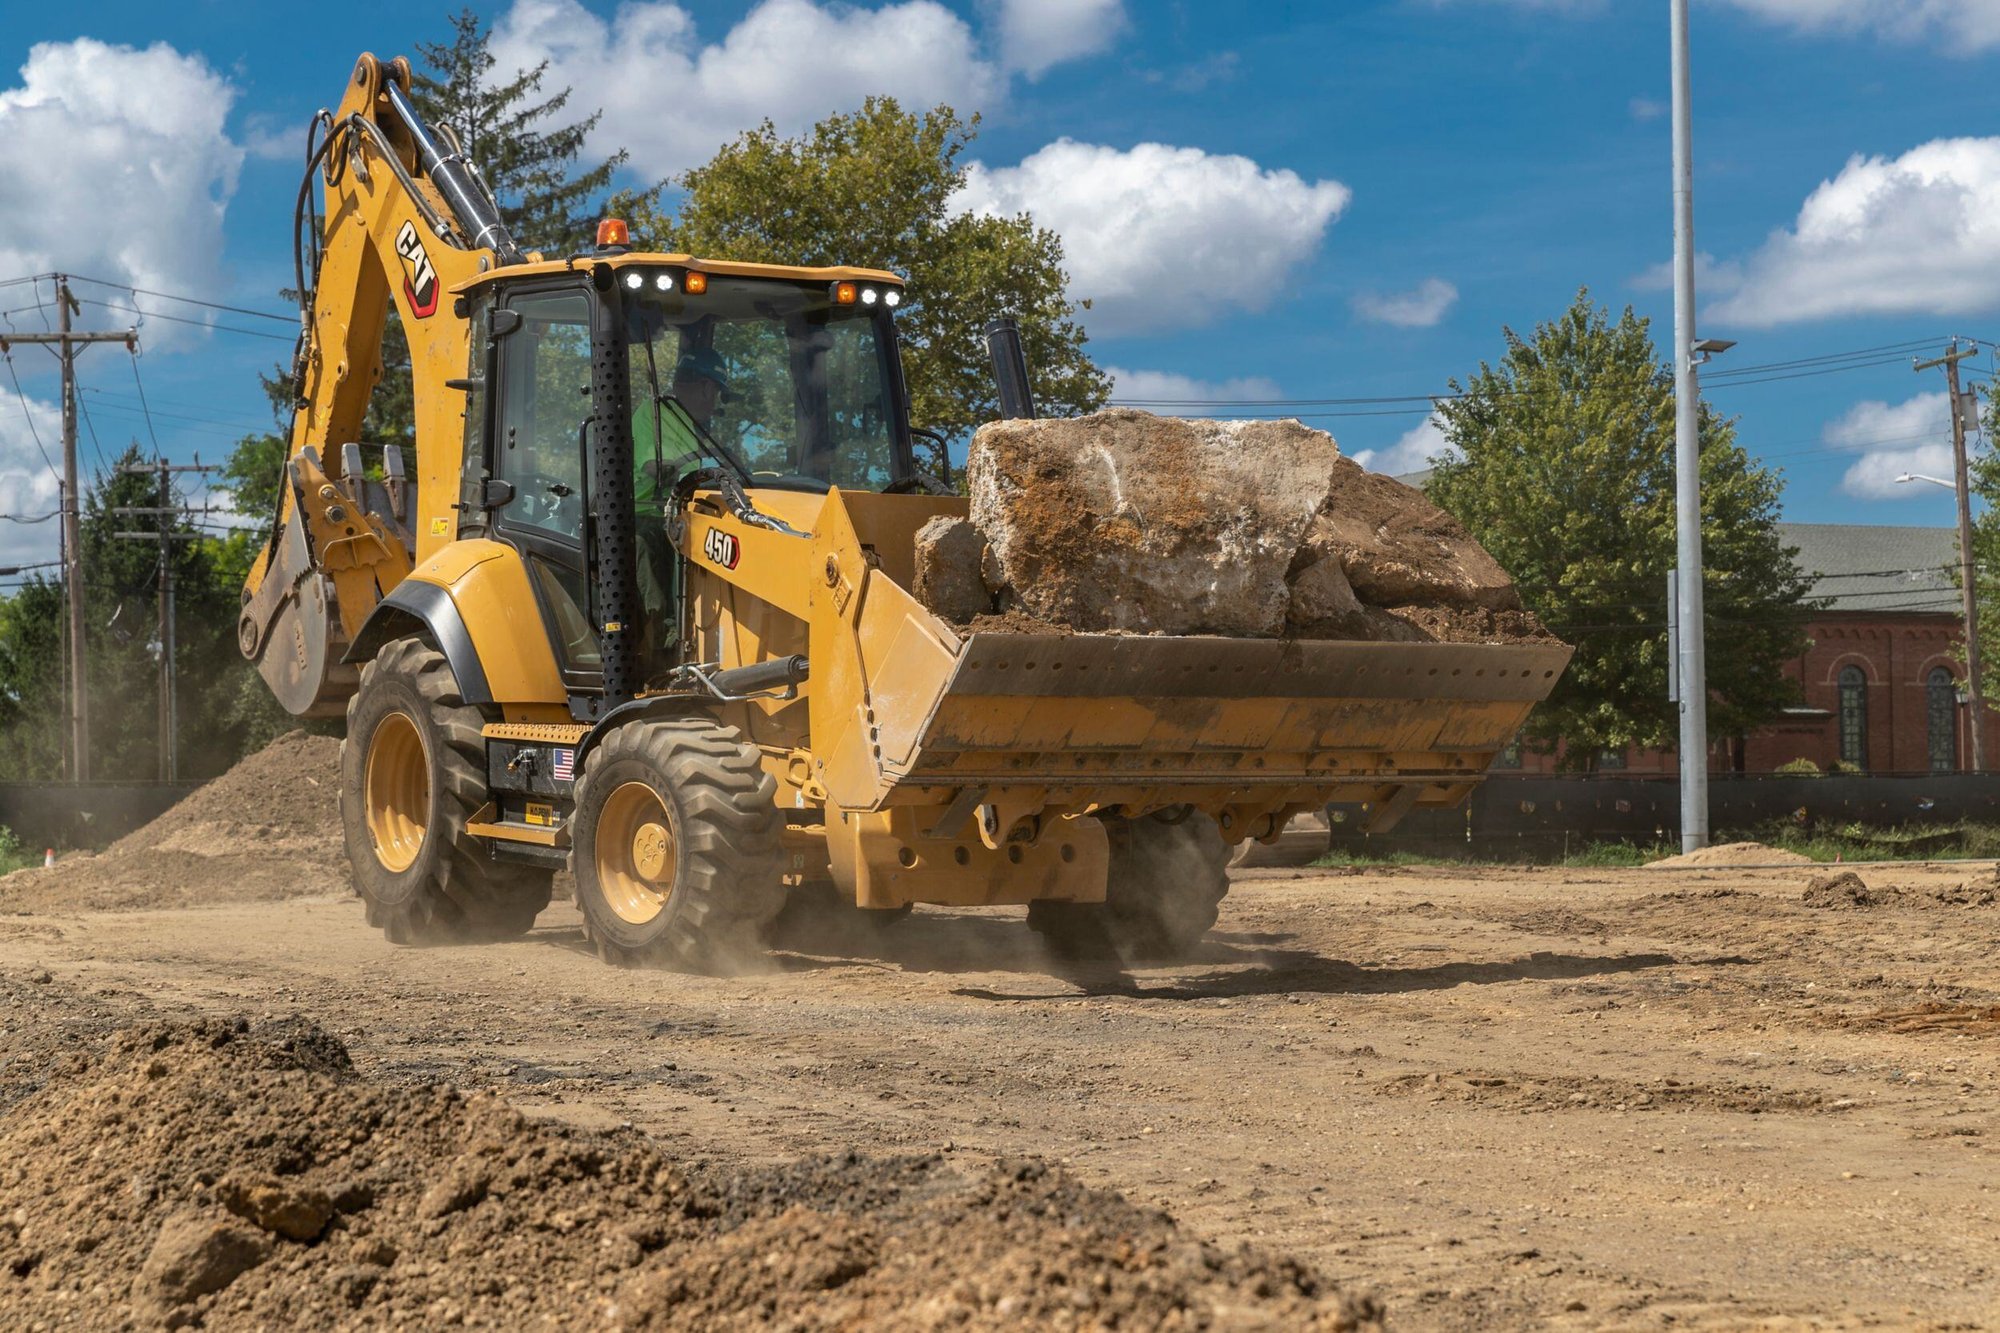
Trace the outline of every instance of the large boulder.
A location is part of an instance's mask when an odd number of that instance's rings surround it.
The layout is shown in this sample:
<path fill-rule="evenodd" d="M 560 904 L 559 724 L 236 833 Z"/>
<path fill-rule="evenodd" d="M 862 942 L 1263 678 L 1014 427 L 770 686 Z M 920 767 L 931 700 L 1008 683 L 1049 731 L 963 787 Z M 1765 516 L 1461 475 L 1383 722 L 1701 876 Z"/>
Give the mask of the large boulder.
<path fill-rule="evenodd" d="M 1305 534 L 1302 559 L 1337 559 L 1357 599 L 1371 606 L 1392 607 L 1419 604 L 1478 607 L 1496 611 L 1520 610 L 1522 602 L 1510 577 L 1456 520 L 1415 489 L 1384 475 L 1368 472 L 1350 460 L 1337 459 L 1325 500 Z"/>
<path fill-rule="evenodd" d="M 1078 418 L 999 421 L 977 430 L 968 457 L 972 523 L 989 541 L 1007 587 L 1010 608 L 1079 630 L 1270 637 L 1285 633 L 1294 593 L 1287 579 L 1306 532 L 1326 497 L 1339 452 L 1330 436 L 1291 420 L 1230 422 L 1168 418 L 1126 408 Z"/>

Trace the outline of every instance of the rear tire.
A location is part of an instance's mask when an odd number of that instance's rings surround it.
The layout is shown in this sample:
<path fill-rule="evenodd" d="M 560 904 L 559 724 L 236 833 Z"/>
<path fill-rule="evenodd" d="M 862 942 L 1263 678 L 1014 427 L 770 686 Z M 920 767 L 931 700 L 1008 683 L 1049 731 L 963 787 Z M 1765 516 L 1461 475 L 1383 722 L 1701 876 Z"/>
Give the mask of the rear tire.
<path fill-rule="evenodd" d="M 1214 925 L 1228 888 L 1229 849 L 1211 816 L 1191 811 L 1177 818 L 1162 819 L 1158 814 L 1136 820 L 1105 819 L 1110 855 L 1105 902 L 1099 903 L 1031 902 L 1027 921 L 1059 956 L 1078 959 L 1117 958 L 1127 962 L 1170 962 L 1186 956 Z"/>
<path fill-rule="evenodd" d="M 696 971 L 722 970 L 763 954 L 765 932 L 784 904 L 782 826 L 774 779 L 763 769 L 760 753 L 734 729 L 704 717 L 630 723 L 614 731 L 585 760 L 572 826 L 576 896 L 588 937 L 603 960 L 621 966 L 649 965 Z"/>
<path fill-rule="evenodd" d="M 358 688 L 347 708 L 347 735 L 341 746 L 341 814 L 355 889 L 366 905 L 367 920 L 396 944 L 414 945 L 510 938 L 526 933 L 550 898 L 553 871 L 495 861 L 464 825 L 486 800 L 483 717 L 478 707 L 465 705 L 445 657 L 416 638 L 392 640 L 362 669 Z"/>

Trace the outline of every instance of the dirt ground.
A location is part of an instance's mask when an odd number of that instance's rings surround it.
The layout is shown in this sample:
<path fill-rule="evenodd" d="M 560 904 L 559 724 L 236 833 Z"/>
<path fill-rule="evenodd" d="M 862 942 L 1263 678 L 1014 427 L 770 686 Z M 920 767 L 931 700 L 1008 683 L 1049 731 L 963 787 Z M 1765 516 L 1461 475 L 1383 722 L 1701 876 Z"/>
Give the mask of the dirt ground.
<path fill-rule="evenodd" d="M 1966 867 L 1858 867 L 1870 892 L 1803 896 L 1819 869 L 1239 871 L 1216 933 L 1194 961 L 1168 969 L 1066 971 L 1039 951 L 1016 911 L 922 911 L 897 925 L 795 939 L 766 973 L 723 979 L 613 971 L 588 954 L 573 909 L 558 903 L 520 943 L 399 950 L 368 929 L 337 875 L 287 886 L 288 899 L 118 911 L 63 908 L 10 879 L 0 891 L 0 1124 L 62 1087 L 49 1062 L 130 1023 L 304 1014 L 337 1036 L 371 1086 L 412 1089 L 443 1081 L 544 1119 L 636 1137 L 668 1158 L 758 1169 L 848 1150 L 938 1162 L 975 1180 L 1025 1156 L 1167 1211 L 1190 1234 L 1300 1258 L 1341 1289 L 1378 1295 L 1393 1327 L 1981 1327 L 2000 1320 L 2000 913 Z"/>

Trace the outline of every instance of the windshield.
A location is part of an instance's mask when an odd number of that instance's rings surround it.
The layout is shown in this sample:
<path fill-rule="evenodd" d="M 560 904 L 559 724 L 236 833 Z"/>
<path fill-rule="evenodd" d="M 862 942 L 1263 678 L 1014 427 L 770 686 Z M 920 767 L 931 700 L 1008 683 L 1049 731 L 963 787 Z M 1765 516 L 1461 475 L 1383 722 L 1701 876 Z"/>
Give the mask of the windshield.
<path fill-rule="evenodd" d="M 879 490 L 901 476 L 890 353 L 873 308 L 834 305 L 825 287 L 753 279 L 710 277 L 706 293 L 691 296 L 681 291 L 681 270 L 625 268 L 635 465 L 643 479 L 638 497 L 642 505 L 665 496 L 676 476 L 711 462 L 749 472 L 752 485 Z M 674 284 L 666 291 L 656 284 L 663 274 Z"/>

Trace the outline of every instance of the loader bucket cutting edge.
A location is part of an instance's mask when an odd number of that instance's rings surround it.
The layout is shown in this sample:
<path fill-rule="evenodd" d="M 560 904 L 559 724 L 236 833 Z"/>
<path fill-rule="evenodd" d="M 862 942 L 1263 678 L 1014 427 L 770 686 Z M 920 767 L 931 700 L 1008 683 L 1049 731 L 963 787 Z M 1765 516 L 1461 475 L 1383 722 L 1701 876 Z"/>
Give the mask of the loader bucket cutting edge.
<path fill-rule="evenodd" d="M 1211 792 L 1219 785 L 1245 789 L 1312 786 L 1322 800 L 1359 782 L 1468 784 L 1480 780 L 1493 755 L 1510 742 L 1533 705 L 1548 696 L 1573 650 L 1561 644 L 1477 645 L 975 633 L 964 641 L 902 764 L 886 754 L 884 777 L 892 783 L 974 782 L 1067 786 L 1142 783 Z"/>

